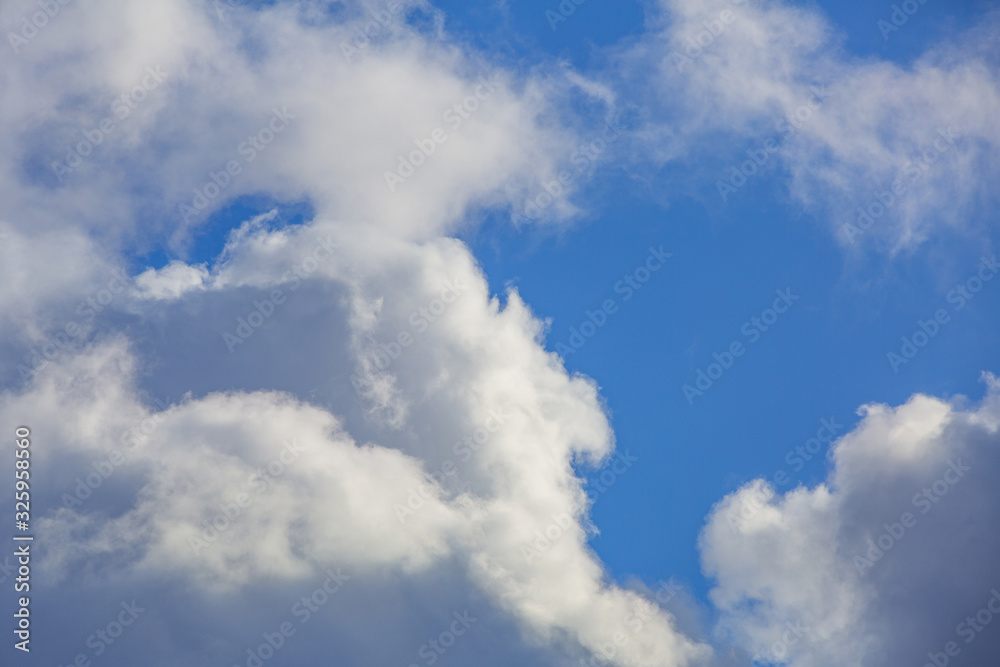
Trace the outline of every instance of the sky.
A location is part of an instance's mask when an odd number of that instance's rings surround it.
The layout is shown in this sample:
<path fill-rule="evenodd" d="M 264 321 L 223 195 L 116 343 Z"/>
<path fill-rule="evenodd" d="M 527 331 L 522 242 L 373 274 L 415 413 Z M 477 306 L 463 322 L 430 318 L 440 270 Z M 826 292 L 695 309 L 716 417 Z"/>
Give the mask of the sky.
<path fill-rule="evenodd" d="M 8 436 L 1 483 L 11 539 L 0 558 L 5 665 L 438 665 L 792 667 L 994 665 L 1000 657 L 1000 495 L 999 267 L 996 255 L 1000 128 L 1000 13 L 991 1 L 890 3 L 705 0 L 515 2 L 153 0 L 127 7 L 107 0 L 10 1 L 0 8 L 7 43 L 0 52 L 0 423 Z"/>

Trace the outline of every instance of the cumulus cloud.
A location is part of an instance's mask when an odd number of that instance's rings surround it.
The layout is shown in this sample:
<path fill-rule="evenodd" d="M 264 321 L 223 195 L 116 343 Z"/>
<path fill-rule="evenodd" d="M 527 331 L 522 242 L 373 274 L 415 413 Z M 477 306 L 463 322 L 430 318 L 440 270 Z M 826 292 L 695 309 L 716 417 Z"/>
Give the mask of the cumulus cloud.
<path fill-rule="evenodd" d="M 335 651 L 345 664 L 408 664 L 452 629 L 459 664 L 562 665 L 591 659 L 617 665 L 731 664 L 740 650 L 759 656 L 782 641 L 793 664 L 838 664 L 920 653 L 917 645 L 986 594 L 994 542 L 977 542 L 962 581 L 946 578 L 935 546 L 991 521 L 989 446 L 996 432 L 996 386 L 976 409 L 921 396 L 902 407 L 868 406 L 862 426 L 839 442 L 829 483 L 768 500 L 734 530 L 726 515 L 769 492 L 759 482 L 721 502 L 705 530 L 701 546 L 729 646 L 714 651 L 702 637 L 693 604 L 666 604 L 658 593 L 612 582 L 587 542 L 593 531 L 579 469 L 601 466 L 616 444 L 594 380 L 572 374 L 544 346 L 546 327 L 515 290 L 495 295 L 467 245 L 448 236 L 489 208 L 519 207 L 605 128 L 583 129 L 566 102 L 572 90 L 613 120 L 622 82 L 597 82 L 560 66 L 517 72 L 450 38 L 428 4 L 284 2 L 250 8 L 182 0 L 159 0 L 131 6 L 96 0 L 67 4 L 0 64 L 5 85 L 0 113 L 0 228 L 2 422 L 31 424 L 37 441 L 39 562 L 45 575 L 37 601 L 54 628 L 91 651 L 92 616 L 136 609 L 139 644 L 104 644 L 109 664 L 175 665 L 210 660 L 247 662 L 263 637 L 287 619 L 300 634 L 281 651 L 288 664 L 311 664 Z M 837 59 L 828 25 L 813 12 L 775 3 L 733 6 L 738 20 L 680 72 L 669 55 L 728 3 L 668 2 L 670 21 L 624 57 L 634 62 L 653 57 L 655 90 L 685 102 L 657 108 L 680 132 L 665 132 L 660 119 L 641 127 L 662 159 L 692 149 L 676 140 L 735 126 L 744 137 L 824 87 L 822 112 L 783 140 L 782 156 L 798 199 L 829 206 L 882 180 L 949 123 L 962 136 L 940 160 L 962 179 L 936 176 L 891 214 L 894 244 L 916 243 L 932 230 L 930 215 L 950 194 L 967 201 L 978 192 L 995 143 L 996 85 L 986 24 L 976 58 L 967 47 L 941 48 L 910 67 Z M 213 214 L 250 197 L 309 203 L 317 215 L 302 224 L 282 225 L 273 210 L 234 226 L 223 248 L 205 263 L 184 259 Z M 894 527 L 921 483 L 934 485 L 960 459 L 973 467 L 930 508 L 884 555 L 858 568 L 885 523 Z M 26 0 L 0 6 L 0 23 L 14 25 L 37 6 Z M 39 649 L 44 660 L 72 662 L 74 648 L 55 644 Z M 571 216 L 575 175 L 549 215 Z M 171 260 L 153 268 L 135 259 L 165 247 Z M 905 624 L 892 609 L 925 609 Z M 962 515 L 962 498 L 980 511 Z M 983 640 L 963 652 L 987 651 Z"/>
<path fill-rule="evenodd" d="M 515 293 L 494 297 L 465 245 L 451 239 L 419 244 L 343 230 L 327 222 L 270 230 L 257 218 L 235 231 L 213 270 L 176 264 L 138 277 L 116 306 L 131 334 L 100 338 L 37 372 L 24 393 L 5 396 L 3 414 L 40 425 L 35 437 L 56 443 L 37 464 L 52 465 L 63 488 L 39 529 L 51 545 L 43 563 L 54 580 L 82 570 L 99 579 L 124 571 L 148 588 L 148 578 L 170 577 L 210 591 L 254 590 L 263 581 L 305 582 L 338 565 L 351 574 L 358 589 L 394 575 L 421 579 L 450 563 L 496 612 L 508 614 L 530 641 L 570 651 L 611 652 L 614 664 L 685 664 L 708 656 L 711 650 L 675 630 L 671 615 L 637 594 L 605 581 L 603 568 L 587 547 L 589 504 L 573 464 L 596 466 L 612 452 L 613 437 L 591 381 L 568 375 L 559 359 L 540 346 L 543 327 Z M 75 475 L 87 458 L 112 458 L 114 497 L 93 503 Z M 154 410 L 142 396 L 175 396 L 169 407 Z M 42 418 L 58 405 L 63 416 L 53 424 Z M 139 373 L 151 361 L 159 371 Z M 617 647 L 616 632 L 629 639 Z"/>
<path fill-rule="evenodd" d="M 587 500 L 573 465 L 600 465 L 614 443 L 593 382 L 572 376 L 540 344 L 544 328 L 515 293 L 494 297 L 465 245 L 441 236 L 459 226 L 473 207 L 503 206 L 518 200 L 571 155 L 573 134 L 556 120 L 563 84 L 545 75 L 518 75 L 407 20 L 414 12 L 431 12 L 423 3 L 392 4 L 392 10 L 350 4 L 330 13 L 324 3 L 286 3 L 218 12 L 208 3 L 162 0 L 141 8 L 99 2 L 67 5 L 4 66 L 13 104 L 4 106 L 4 128 L 22 128 L 0 166 L 5 216 L 13 239 L 1 252 L 12 257 L 22 236 L 37 249 L 49 234 L 69 247 L 60 285 L 31 284 L 27 265 L 3 264 L 29 303 L 53 311 L 45 322 L 27 312 L 6 358 L 22 361 L 3 398 L 4 417 L 36 425 L 35 437 L 51 443 L 36 464 L 51 469 L 52 486 L 39 493 L 45 571 L 78 594 L 93 581 L 118 594 L 158 599 L 160 581 L 175 581 L 185 605 L 221 604 L 236 630 L 199 616 L 219 637 L 204 652 L 227 661 L 255 618 L 240 600 L 275 594 L 274 586 L 315 582 L 339 566 L 351 574 L 357 613 L 364 617 L 363 590 L 374 599 L 406 596 L 405 586 L 424 589 L 423 599 L 406 601 L 393 631 L 408 637 L 434 626 L 415 619 L 476 598 L 481 611 L 523 638 L 506 656 L 596 651 L 643 598 L 605 581 L 602 567 L 587 547 Z M 181 256 L 207 217 L 240 196 L 262 193 L 277 201 L 308 201 L 317 214 L 314 222 L 279 229 L 272 215 L 261 215 L 234 230 L 220 255 L 205 265 L 174 261 L 108 285 L 103 273 L 126 255 L 166 243 Z M 708 650 L 674 631 L 669 613 L 645 610 L 642 625 L 622 654 L 646 664 L 680 664 Z M 156 633 L 185 633 L 174 613 L 154 610 Z M 371 664 L 377 641 L 367 634 L 354 649 L 354 664 Z M 184 659 L 183 642 L 165 642 L 160 665 Z M 386 659 L 409 661 L 421 644 L 401 643 Z M 31 3 L 10 3 L 1 18 L 13 24 Z M 373 16 L 380 26 L 373 40 L 356 38 Z M 128 583 L 125 594 L 107 582 L 119 575 Z M 70 630 L 81 621 L 61 616 Z"/>
<path fill-rule="evenodd" d="M 954 665 L 988 664 L 997 654 L 996 634 L 983 631 L 1000 608 L 996 563 L 1000 550 L 993 528 L 997 523 L 998 426 L 1000 422 L 1000 383 L 987 374 L 988 393 L 977 406 L 959 396 L 949 401 L 918 394 L 901 406 L 869 405 L 861 409 L 862 422 L 831 449 L 832 469 L 826 482 L 812 489 L 801 487 L 780 495 L 758 480 L 722 500 L 713 510 L 701 538 L 704 568 L 718 583 L 710 595 L 722 614 L 721 629 L 759 660 L 796 665 L 933 664 L 942 653 Z"/>

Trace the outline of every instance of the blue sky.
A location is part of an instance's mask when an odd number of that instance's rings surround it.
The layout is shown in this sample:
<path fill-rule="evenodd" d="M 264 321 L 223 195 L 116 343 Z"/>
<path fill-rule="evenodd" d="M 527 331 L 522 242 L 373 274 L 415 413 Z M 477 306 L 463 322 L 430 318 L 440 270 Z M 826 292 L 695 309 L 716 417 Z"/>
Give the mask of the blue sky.
<path fill-rule="evenodd" d="M 586 0 L 556 24 L 559 2 L 389 3 L 236 3 L 223 15 L 210 3 L 163 0 L 123 13 L 98 0 L 65 8 L 6 53 L 2 71 L 13 84 L 4 118 L 12 150 L 0 170 L 3 335 L 0 420 L 32 429 L 37 568 L 35 652 L 2 649 L 14 664 L 68 664 L 77 655 L 127 664 L 245 664 L 264 631 L 290 620 L 294 599 L 333 578 L 344 585 L 270 664 L 433 664 L 440 664 L 612 665 L 894 665 L 933 661 L 995 590 L 998 451 L 1000 290 L 995 261 L 1000 95 L 997 12 L 989 1 L 893 3 L 694 0 L 615 4 Z M 86 643 L 91 622 L 135 597 L 152 609 L 106 656 Z M 66 158 L 122 94 L 133 96 L 135 111 L 100 136 L 77 167 Z M 982 621 L 953 664 L 992 664 L 1000 653 L 996 629 Z M 291 440 L 305 447 L 259 493 L 247 486 Z M 143 423 L 150 426 L 81 500 L 77 488 Z M 204 526 L 243 490 L 250 501 L 216 538 Z M 17 27 L 32 4 L 19 1 L 0 11 L 0 24 Z M 687 38 L 701 34 L 708 40 L 686 65 L 674 66 Z M 167 84 L 141 84 L 147 64 L 165 68 Z M 480 618 L 466 635 L 451 622 L 471 607 Z M 897 537 L 890 527 L 909 509 L 917 525 Z M 453 443 L 482 437 L 475 454 L 464 461 Z M 685 592 L 662 600 L 656 588 L 670 579 Z M 452 628 L 455 650 L 426 648 Z M 938 493 L 925 517 L 914 493 Z M 448 111 L 463 103 L 469 115 L 448 127 Z M 875 219 L 863 232 L 856 228 L 861 208 Z M 263 145 L 251 157 L 240 149 L 255 136 Z M 122 291 L 108 283 L 114 269 L 124 270 Z M 482 93 L 486 74 L 503 83 Z"/>
<path fill-rule="evenodd" d="M 950 266 L 929 265 L 930 248 L 886 262 L 882 257 L 846 258 L 817 219 L 788 205 L 780 173 L 757 176 L 722 205 L 713 179 L 690 184 L 663 206 L 653 198 L 670 188 L 670 172 L 655 175 L 648 189 L 635 188 L 614 164 L 598 171 L 601 191 L 580 222 L 563 231 L 511 230 L 508 211 L 491 212 L 482 223 L 464 234 L 498 296 L 514 285 L 539 317 L 552 319 L 546 346 L 569 345 L 570 331 L 610 297 L 622 306 L 584 347 L 565 358 L 567 369 L 595 378 L 610 409 L 618 443 L 642 461 L 599 499 L 592 516 L 601 533 L 591 544 L 616 576 L 655 580 L 679 575 L 703 595 L 709 587 L 700 570 L 695 540 L 713 503 L 754 478 L 789 472 L 788 488 L 819 483 L 827 474 L 825 449 L 798 472 L 784 460 L 789 451 L 804 444 L 829 417 L 848 430 L 857 422 L 856 408 L 868 402 L 900 403 L 916 391 L 942 396 L 983 394 L 978 372 L 1000 364 L 992 333 L 1000 323 L 1000 295 L 986 290 L 913 362 L 894 372 L 885 355 L 943 303 L 949 290 L 975 272 L 979 239 L 946 241 L 955 246 Z M 500 7 L 463 3 L 439 3 L 447 28 L 478 46 L 498 48 L 506 59 L 534 62 L 565 58 L 584 71 L 601 57 L 594 52 L 641 33 L 644 19 L 641 5 L 586 2 L 553 30 L 541 7 L 517 2 Z M 850 57 L 884 59 L 906 65 L 939 39 L 975 25 L 987 3 L 928 4 L 886 41 L 876 23 L 892 13 L 869 3 L 815 3 L 842 34 Z M 773 303 L 775 290 L 789 288 L 801 298 L 706 395 L 689 405 L 681 389 L 735 340 L 749 342 L 740 327 Z M 273 207 L 274 201 L 257 201 L 225 210 L 210 224 L 189 259 L 209 262 L 234 224 Z M 644 262 L 650 245 L 674 254 L 668 266 L 628 302 L 613 287 Z M 734 145 L 728 155 L 707 157 L 724 165 L 743 157 L 744 145 Z M 768 137 L 744 143 L 752 148 Z"/>

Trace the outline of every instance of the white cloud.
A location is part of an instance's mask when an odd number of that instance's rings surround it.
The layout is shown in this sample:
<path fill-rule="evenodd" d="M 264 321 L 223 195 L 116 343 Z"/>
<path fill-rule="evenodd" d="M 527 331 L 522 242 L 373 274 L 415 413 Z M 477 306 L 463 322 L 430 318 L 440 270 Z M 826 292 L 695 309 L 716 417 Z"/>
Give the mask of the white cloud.
<path fill-rule="evenodd" d="M 135 277 L 135 282 L 137 290 L 146 297 L 154 299 L 167 299 L 179 297 L 188 291 L 202 288 L 205 280 L 208 276 L 208 272 L 205 267 L 191 266 L 175 260 L 159 270 L 151 268 Z"/>
<path fill-rule="evenodd" d="M 159 0 L 137 8 L 107 2 L 71 3 L 16 57 L 3 60 L 9 100 L 0 117 L 7 133 L 23 127 L 0 162 L 4 203 L 0 210 L 17 228 L 61 226 L 71 219 L 73 227 L 94 230 L 117 246 L 149 243 L 168 234 L 178 249 L 186 246 L 191 229 L 236 196 L 265 192 L 278 199 L 309 199 L 321 213 L 348 224 L 374 225 L 396 236 L 430 238 L 456 228 L 473 205 L 500 205 L 519 200 L 573 151 L 573 135 L 556 122 L 564 82 L 542 74 L 519 77 L 478 54 L 448 43 L 447 35 L 425 36 L 406 22 L 405 12 L 423 4 L 408 3 L 359 56 L 346 58 L 342 49 L 371 18 L 351 6 L 342 22 L 319 17 L 309 3 L 280 3 L 255 10 L 237 8 L 220 18 L 209 3 Z M 414 170 L 391 193 L 385 173 L 399 171 L 401 156 Z M 33 3 L 7 3 L 0 18 L 12 22 Z"/>
<path fill-rule="evenodd" d="M 38 463 L 51 466 L 54 485 L 40 530 L 50 538 L 44 562 L 52 577 L 85 570 L 94 582 L 122 576 L 147 595 L 165 577 L 189 591 L 207 585 L 215 596 L 253 596 L 273 582 L 304 583 L 333 565 L 351 569 L 358 589 L 376 591 L 388 577 L 424 586 L 449 565 L 459 570 L 412 611 L 476 595 L 532 641 L 506 650 L 513 657 L 538 640 L 547 652 L 596 650 L 641 598 L 604 581 L 603 568 L 585 545 L 586 499 L 571 464 L 599 461 L 611 452 L 612 436 L 592 382 L 571 376 L 540 344 L 543 327 L 515 293 L 496 299 L 464 244 L 439 237 L 461 225 L 472 207 L 517 203 L 573 151 L 573 134 L 558 123 L 559 99 L 567 85 L 544 73 L 520 76 L 399 18 L 358 57 L 346 58 L 341 47 L 369 19 L 350 7 L 347 20 L 332 20 L 313 3 L 287 3 L 217 16 L 208 4 L 161 0 L 139 8 L 104 2 L 68 5 L 15 59 L 2 61 L 10 97 L 0 128 L 26 128 L 0 161 L 0 199 L 12 234 L 77 231 L 81 273 L 167 240 L 182 251 L 210 212 L 241 195 L 265 193 L 278 200 L 308 200 L 317 212 L 317 223 L 272 230 L 273 217 L 261 216 L 235 231 L 215 264 L 175 262 L 143 270 L 93 317 L 84 331 L 11 386 L 3 401 L 3 414 L 31 423 L 38 438 L 52 443 Z M 247 488 L 258 467 L 275 458 L 289 438 L 305 450 L 217 540 L 196 554 L 189 541 Z M 669 615 L 656 610 L 623 652 L 647 664 L 677 664 L 706 651 L 672 629 Z M 101 284 L 68 274 L 65 282 L 29 296 L 54 311 L 53 321 L 74 317 L 72 306 Z M 557 516 L 561 535 L 538 559 L 528 563 L 523 551 Z M 86 475 L 112 456 L 125 459 L 90 493 Z M 400 168 L 400 154 L 416 169 L 391 191 L 384 172 Z M 405 352 L 385 365 L 383 348 L 408 333 Z M 401 523 L 399 509 L 414 493 L 423 506 Z M 425 475 L 461 465 L 438 486 L 428 486 Z M 483 443 L 479 435 L 498 413 L 505 423 Z M 453 446 L 468 436 L 478 450 L 469 460 Z M 9 3 L 2 18 L 15 20 L 30 3 Z M 250 618 L 243 603 L 227 604 L 232 619 Z M 413 618 L 398 620 L 403 635 L 424 625 Z M 53 328 L 30 319 L 40 336 L 53 337 Z M 148 409 L 153 398 L 172 401 L 169 409 Z M 9 352 L 12 359 L 28 355 L 27 342 Z M 181 654 L 176 646 L 160 658 L 166 665 Z M 167 619 L 164 632 L 177 632 L 178 619 Z M 139 445 L 114 454 L 124 439 Z M 211 654 L 231 660 L 221 646 Z"/>
<path fill-rule="evenodd" d="M 163 576 L 211 590 L 252 591 L 262 581 L 306 582 L 335 564 L 354 574 L 356 587 L 371 586 L 383 576 L 427 577 L 448 562 L 495 608 L 510 616 L 531 641 L 570 651 L 615 651 L 614 664 L 682 665 L 711 651 L 674 630 L 670 615 L 606 580 L 602 566 L 586 546 L 588 502 L 572 463 L 598 463 L 612 452 L 612 435 L 592 381 L 568 375 L 558 359 L 539 345 L 543 327 L 513 291 L 501 305 L 464 245 L 451 239 L 424 243 L 386 240 L 378 231 L 328 239 L 339 227 L 321 222 L 272 232 L 255 222 L 231 236 L 225 259 L 207 277 L 200 268 L 179 266 L 142 278 L 120 308 L 132 318 L 129 337 L 108 339 L 44 370 L 22 395 L 7 394 L 2 411 L 37 426 L 36 438 L 55 443 L 38 465 L 52 465 L 70 496 L 81 461 L 99 455 L 135 423 L 156 424 L 124 457 L 115 494 L 102 502 L 86 501 L 47 515 L 39 529 L 50 545 L 45 564 L 53 579 L 84 569 L 100 579 L 125 571 L 143 587 Z M 145 408 L 139 397 L 186 394 L 165 411 Z M 222 334 L 237 331 L 239 317 L 252 326 L 230 354 Z M 200 290 L 167 289 L 176 276 L 199 275 Z M 153 358 L 163 370 L 142 376 L 135 371 Z M 241 387 L 284 387 L 284 391 L 228 391 L 237 381 Z M 307 266 L 317 247 L 333 254 Z M 59 405 L 62 417 L 52 425 L 43 418 Z M 631 615 L 645 609 L 641 624 L 626 625 Z M 620 648 L 613 644 L 616 631 L 628 638 Z M 356 392 L 347 376 L 362 378 Z M 368 392 L 381 381 L 389 390 Z"/>
<path fill-rule="evenodd" d="M 663 0 L 659 28 L 623 53 L 619 62 L 632 67 L 658 114 L 649 121 L 650 149 L 662 161 L 687 160 L 694 153 L 704 158 L 721 136 L 725 152 L 737 170 L 772 137 L 778 144 L 773 156 L 768 154 L 759 169 L 779 174 L 787 169 L 787 187 L 794 201 L 827 218 L 837 239 L 846 246 L 875 244 L 892 252 L 912 248 L 949 228 L 976 233 L 983 231 L 968 214 L 993 195 L 990 185 L 999 173 L 996 158 L 1000 135 L 995 119 L 1000 109 L 1000 82 L 996 77 L 998 14 L 986 14 L 981 26 L 931 49 L 909 64 L 846 55 L 840 45 L 844 38 L 821 12 L 779 1 L 747 2 L 728 0 Z M 744 180 L 725 167 L 704 177 L 740 189 Z M 657 71 L 655 87 L 646 87 L 649 70 Z M 857 208 L 872 209 L 870 224 Z M 656 131 L 656 124 L 670 122 L 670 131 Z M 758 167 L 752 164 L 746 170 L 753 181 Z M 899 178 L 902 187 L 893 195 L 891 186 Z"/>
<path fill-rule="evenodd" d="M 331 567 L 350 571 L 349 610 L 331 608 L 322 633 L 287 650 L 311 665 L 335 637 L 348 664 L 405 663 L 458 605 L 477 604 L 498 631 L 471 644 L 496 649 L 495 664 L 563 664 L 589 653 L 622 665 L 687 665 L 715 660 L 688 613 L 681 620 L 611 581 L 588 545 L 589 505 L 573 465 L 600 465 L 615 443 L 594 382 L 571 374 L 541 345 L 546 329 L 515 291 L 495 297 L 467 246 L 447 237 L 485 207 L 519 205 L 568 160 L 581 133 L 562 117 L 567 89 L 581 92 L 613 116 L 617 88 L 551 67 L 518 75 L 434 30 L 422 32 L 399 16 L 362 53 L 346 58 L 342 47 L 369 19 L 353 4 L 333 20 L 324 3 L 298 2 L 217 14 L 209 3 L 162 0 L 131 6 L 98 0 L 69 4 L 13 58 L 0 63 L 5 103 L 0 110 L 0 187 L 2 308 L 4 369 L 16 369 L 41 348 L 45 361 L 4 379 L 3 422 L 30 423 L 39 442 L 37 462 L 52 483 L 38 494 L 44 570 L 62 588 L 42 587 L 41 605 L 77 599 L 95 609 L 121 595 L 161 601 L 147 619 L 145 664 L 190 664 L 194 657 L 232 661 L 284 605 L 288 590 L 313 590 Z M 906 626 L 886 610 L 946 595 L 935 548 L 973 521 L 990 521 L 988 474 L 955 488 L 986 509 L 973 519 L 943 501 L 912 535 L 862 578 L 849 557 L 921 480 L 961 455 L 990 471 L 985 449 L 997 430 L 995 393 L 974 411 L 920 396 L 899 409 L 871 405 L 861 428 L 841 440 L 831 484 L 777 499 L 734 534 L 721 517 L 752 490 L 724 499 L 703 535 L 705 565 L 720 581 L 713 597 L 734 640 L 752 652 L 783 639 L 789 622 L 809 624 L 811 635 L 788 650 L 802 665 L 910 649 L 980 594 L 997 549 L 987 540 L 972 554 L 966 581 L 947 581 L 948 604 Z M 901 207 L 892 232 L 897 245 L 918 241 L 931 229 L 915 207 L 937 212 L 955 188 L 961 201 L 975 195 L 995 142 L 996 77 L 978 61 L 942 48 L 909 69 L 884 64 L 843 62 L 830 55 L 830 30 L 814 13 L 773 3 L 750 9 L 682 77 L 673 72 L 665 50 L 725 3 L 672 2 L 675 23 L 629 56 L 661 60 L 660 93 L 688 101 L 668 108 L 689 135 L 733 125 L 745 136 L 775 114 L 793 112 L 815 82 L 830 87 L 821 117 L 786 142 L 795 195 L 811 204 L 837 199 L 883 177 L 943 123 L 952 122 L 966 142 L 944 157 L 962 185 L 936 181 Z M 131 279 L 113 274 L 129 258 L 166 244 L 182 256 L 209 215 L 240 196 L 264 194 L 279 201 L 309 201 L 318 213 L 312 223 L 276 228 L 273 211 L 238 226 L 214 262 L 143 268 Z M 646 128 L 662 156 L 688 150 L 656 121 Z M 91 631 L 69 603 L 57 616 L 67 637 Z M 4 3 L 0 23 L 13 24 L 35 4 Z M 921 545 L 925 559 L 891 561 L 910 545 Z M 562 199 L 552 217 L 571 215 L 574 206 Z M 204 522 L 231 525 L 211 539 Z M 126 647 L 111 660 L 135 664 Z M 44 656 L 66 662 L 62 645 Z M 41 259 L 60 270 L 37 272 Z"/>
<path fill-rule="evenodd" d="M 830 454 L 834 467 L 826 483 L 811 489 L 801 488 L 773 497 L 758 480 L 724 499 L 714 509 L 701 538 L 705 571 L 718 580 L 711 597 L 722 613 L 721 628 L 757 658 L 778 658 L 798 667 L 855 664 L 922 664 L 953 640 L 961 651 L 958 664 L 987 664 L 995 655 L 995 637 L 977 639 L 966 619 L 984 607 L 998 583 L 995 566 L 1000 550 L 993 528 L 997 524 L 998 422 L 1000 415 L 1000 384 L 987 375 L 988 393 L 979 406 L 967 406 L 959 399 L 949 402 L 917 394 L 897 409 L 882 405 L 865 406 L 858 428 L 838 441 Z"/>

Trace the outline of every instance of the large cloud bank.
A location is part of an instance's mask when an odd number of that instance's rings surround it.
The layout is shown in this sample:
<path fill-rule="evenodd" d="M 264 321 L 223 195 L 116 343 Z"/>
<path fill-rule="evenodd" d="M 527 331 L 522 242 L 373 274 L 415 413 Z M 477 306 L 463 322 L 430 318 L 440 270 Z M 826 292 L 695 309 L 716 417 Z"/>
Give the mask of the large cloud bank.
<path fill-rule="evenodd" d="M 976 407 L 917 395 L 903 407 L 867 406 L 862 424 L 835 445 L 829 483 L 776 497 L 758 482 L 721 501 L 708 519 L 701 546 L 719 624 L 703 632 L 673 594 L 632 590 L 612 581 L 586 542 L 593 529 L 579 468 L 601 466 L 613 457 L 615 442 L 594 381 L 570 374 L 545 345 L 545 326 L 515 291 L 494 295 L 467 246 L 449 236 L 487 210 L 516 209 L 575 164 L 581 145 L 615 118 L 618 82 L 592 82 L 554 65 L 520 72 L 449 39 L 434 8 L 420 2 L 375 4 L 279 3 L 260 8 L 171 0 L 134 4 L 82 0 L 66 4 L 4 56 L 0 127 L 0 245 L 3 423 L 31 424 L 36 442 L 43 590 L 37 600 L 48 631 L 80 641 L 40 649 L 39 658 L 66 665 L 82 654 L 114 664 L 254 664 L 312 664 L 334 656 L 340 664 L 478 664 L 666 666 L 742 663 L 768 657 L 798 665 L 916 663 L 955 640 L 967 665 L 996 656 L 996 641 L 948 632 L 989 602 L 996 560 L 997 386 Z M 749 132 L 772 114 L 792 114 L 824 85 L 818 118 L 788 137 L 783 155 L 796 196 L 812 206 L 860 196 L 948 126 L 962 137 L 942 152 L 952 177 L 934 180 L 890 214 L 891 246 L 922 239 L 947 217 L 916 214 L 980 196 L 996 143 L 997 81 L 988 63 L 988 26 L 964 47 L 931 53 L 911 68 L 837 60 L 822 18 L 787 5 L 671 2 L 664 21 L 621 59 L 654 59 L 652 101 L 691 137 L 717 123 Z M 283 225 L 278 207 L 240 223 L 212 260 L 133 269 L 135 257 L 162 246 L 183 258 L 213 213 L 244 195 L 311 204 L 316 216 L 302 225 Z M 693 149 L 651 121 L 629 131 L 634 159 L 677 159 Z M 726 8 L 738 18 L 698 58 L 678 70 L 672 58 L 688 32 Z M 565 99 L 586 94 L 605 113 L 597 129 L 581 130 Z M 574 175 L 544 218 L 563 219 L 574 211 L 572 191 L 592 175 L 589 158 L 583 179 Z M 112 623 L 131 609 L 135 628 L 118 644 L 91 633 Z M 19 26 L 38 6 L 15 1 L 0 8 L 0 23 Z M 683 88 L 685 104 L 663 102 Z"/>

